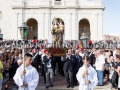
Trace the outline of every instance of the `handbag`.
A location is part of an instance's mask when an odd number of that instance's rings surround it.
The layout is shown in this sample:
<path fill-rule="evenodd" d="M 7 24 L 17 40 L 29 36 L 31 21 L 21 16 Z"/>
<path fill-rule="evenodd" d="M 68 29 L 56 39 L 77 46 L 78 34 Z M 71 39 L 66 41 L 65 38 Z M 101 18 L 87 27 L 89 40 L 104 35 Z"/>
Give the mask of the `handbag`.
<path fill-rule="evenodd" d="M 9 71 L 8 70 L 4 70 L 3 73 L 3 79 L 2 83 L 4 84 L 5 83 L 9 80 Z"/>
<path fill-rule="evenodd" d="M 118 80 L 118 75 L 116 71 L 114 71 L 111 79 L 112 84 L 116 84 L 117 78 Z"/>

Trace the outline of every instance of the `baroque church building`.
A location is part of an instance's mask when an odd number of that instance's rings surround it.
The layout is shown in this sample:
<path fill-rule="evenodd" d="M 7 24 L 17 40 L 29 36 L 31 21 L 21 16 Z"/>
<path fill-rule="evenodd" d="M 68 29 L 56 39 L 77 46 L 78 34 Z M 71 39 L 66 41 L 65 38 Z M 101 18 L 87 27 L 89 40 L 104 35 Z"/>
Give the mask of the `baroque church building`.
<path fill-rule="evenodd" d="M 28 39 L 32 39 L 35 37 L 38 39 L 46 39 L 50 41 L 51 43 L 52 39 L 52 29 L 58 27 L 64 30 L 63 36 L 64 40 L 78 40 L 83 32 L 92 40 L 102 40 L 103 38 L 103 14 L 104 8 L 102 0 L 24 0 L 0 0 L 0 26 L 1 34 L 3 34 L 3 39 L 13 39 L 17 40 L 21 39 L 20 30 L 17 28 L 21 25 L 23 17 L 24 17 L 24 22 L 25 20 L 27 26 L 29 27 L 28 32 Z M 23 4 L 24 2 L 24 6 Z M 23 10 L 24 8 L 24 12 Z"/>

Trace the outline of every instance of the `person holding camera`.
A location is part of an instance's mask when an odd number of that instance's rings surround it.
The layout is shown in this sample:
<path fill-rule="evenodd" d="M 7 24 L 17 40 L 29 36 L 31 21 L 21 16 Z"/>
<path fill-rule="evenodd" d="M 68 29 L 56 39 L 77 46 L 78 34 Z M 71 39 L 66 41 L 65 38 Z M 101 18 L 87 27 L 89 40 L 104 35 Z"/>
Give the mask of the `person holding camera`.
<path fill-rule="evenodd" d="M 104 76 L 107 81 L 109 80 L 109 73 L 113 74 L 112 73 L 112 68 L 110 66 L 113 61 L 113 51 L 111 50 L 105 50 L 104 49 L 103 54 L 105 57 L 105 63 L 104 70 L 105 68 L 104 72 Z M 111 71 L 111 72 L 110 73 L 110 71 Z"/>
<path fill-rule="evenodd" d="M 54 59 L 51 54 L 52 53 L 50 53 L 46 51 L 45 56 L 43 58 L 44 67 L 44 71 L 46 76 L 46 88 L 53 87 L 53 75 L 54 75 L 53 71 Z"/>
<path fill-rule="evenodd" d="M 67 88 L 71 87 L 72 89 L 73 87 L 73 64 L 75 63 L 75 59 L 73 54 L 72 56 L 72 50 L 70 49 L 69 49 L 67 54 L 66 52 L 66 55 L 63 59 L 64 64 L 63 69 L 66 81 L 67 85 Z"/>
<path fill-rule="evenodd" d="M 113 55 L 113 51 L 111 50 L 107 50 L 109 51 L 105 53 L 108 53 L 106 57 L 107 59 L 108 65 L 107 63 L 107 67 L 106 70 L 108 67 L 109 72 L 106 74 L 109 74 L 109 80 L 111 84 L 111 81 L 114 70 L 113 65 L 114 67 L 115 63 Z M 111 86 L 112 88 L 112 85 Z"/>

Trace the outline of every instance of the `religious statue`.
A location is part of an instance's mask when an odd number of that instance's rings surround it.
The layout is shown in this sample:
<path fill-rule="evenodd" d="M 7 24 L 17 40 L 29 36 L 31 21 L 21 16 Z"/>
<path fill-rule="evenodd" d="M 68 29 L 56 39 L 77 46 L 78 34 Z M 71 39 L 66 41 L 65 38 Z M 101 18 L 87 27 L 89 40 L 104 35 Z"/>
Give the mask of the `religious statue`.
<path fill-rule="evenodd" d="M 62 19 L 58 18 L 54 18 L 53 23 L 52 22 L 53 26 L 52 31 L 53 39 L 52 43 L 53 41 L 53 45 L 57 46 L 61 46 L 63 42 L 64 26 L 64 23 Z"/>

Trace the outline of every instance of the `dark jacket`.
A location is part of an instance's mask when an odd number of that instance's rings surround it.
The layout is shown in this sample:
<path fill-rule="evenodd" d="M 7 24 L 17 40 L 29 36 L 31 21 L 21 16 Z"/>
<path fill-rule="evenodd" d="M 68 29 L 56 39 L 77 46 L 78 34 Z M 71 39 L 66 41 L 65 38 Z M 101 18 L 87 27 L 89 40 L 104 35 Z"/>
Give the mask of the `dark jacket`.
<path fill-rule="evenodd" d="M 33 58 L 35 56 L 35 58 L 33 59 L 33 63 L 38 63 L 38 61 L 41 60 L 39 59 L 38 53 L 33 53 Z M 37 54 L 37 55 L 36 54 Z M 36 56 L 35 55 L 36 55 Z"/>
<path fill-rule="evenodd" d="M 70 71 L 73 72 L 73 65 L 75 61 L 74 57 L 75 56 L 71 55 L 69 60 L 69 58 L 66 58 L 66 55 L 63 59 L 64 64 L 63 68 L 63 71 L 66 72 Z"/>
<path fill-rule="evenodd" d="M 79 58 L 76 57 L 76 55 L 74 55 L 75 62 L 74 65 L 74 70 L 76 71 L 80 70 L 79 69 L 83 64 L 82 57 L 80 56 L 78 56 Z M 79 60 L 78 61 L 78 59 L 79 59 Z"/>
<path fill-rule="evenodd" d="M 33 57 L 35 58 L 33 60 L 31 64 L 34 67 L 38 70 L 38 67 L 39 67 L 39 61 L 41 60 L 39 59 L 38 53 L 33 53 Z M 37 54 L 37 55 L 36 54 Z M 36 56 L 35 55 L 36 55 Z M 34 56 L 35 56 L 35 57 Z"/>
<path fill-rule="evenodd" d="M 55 61 L 54 57 L 50 57 L 50 59 L 48 59 L 45 55 L 43 58 L 43 62 L 45 63 L 44 66 L 44 71 L 46 74 L 47 70 L 47 64 L 51 58 L 51 67 L 53 70 L 54 61 Z"/>
<path fill-rule="evenodd" d="M 119 76 L 117 72 L 115 71 L 117 70 L 114 70 L 112 77 L 111 82 L 114 88 L 116 83 L 117 87 L 118 85 L 118 80 Z M 114 65 L 114 69 L 116 69 L 118 68 L 119 65 L 120 67 L 120 62 L 119 62 Z"/>

